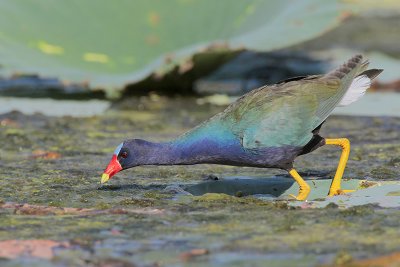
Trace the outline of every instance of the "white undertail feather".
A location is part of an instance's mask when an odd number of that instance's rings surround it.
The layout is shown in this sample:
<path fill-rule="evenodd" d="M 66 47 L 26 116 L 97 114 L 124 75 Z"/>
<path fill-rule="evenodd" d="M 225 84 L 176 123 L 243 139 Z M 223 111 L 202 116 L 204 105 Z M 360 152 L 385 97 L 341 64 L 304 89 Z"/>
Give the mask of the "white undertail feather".
<path fill-rule="evenodd" d="M 371 84 L 371 79 L 366 75 L 361 75 L 356 77 L 355 77 L 351 84 L 349 88 L 338 105 L 339 106 L 346 106 L 356 101 L 362 97 L 365 94 L 366 90 L 370 88 Z"/>

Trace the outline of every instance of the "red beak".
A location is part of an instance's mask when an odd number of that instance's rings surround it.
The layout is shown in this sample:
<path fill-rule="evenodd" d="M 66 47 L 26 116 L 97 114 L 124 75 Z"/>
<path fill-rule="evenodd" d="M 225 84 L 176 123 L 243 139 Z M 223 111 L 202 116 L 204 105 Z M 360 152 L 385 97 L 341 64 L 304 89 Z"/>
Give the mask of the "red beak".
<path fill-rule="evenodd" d="M 117 159 L 117 156 L 114 154 L 110 162 L 104 172 L 102 176 L 101 183 L 105 183 L 106 182 L 113 176 L 117 173 L 123 169 Z"/>

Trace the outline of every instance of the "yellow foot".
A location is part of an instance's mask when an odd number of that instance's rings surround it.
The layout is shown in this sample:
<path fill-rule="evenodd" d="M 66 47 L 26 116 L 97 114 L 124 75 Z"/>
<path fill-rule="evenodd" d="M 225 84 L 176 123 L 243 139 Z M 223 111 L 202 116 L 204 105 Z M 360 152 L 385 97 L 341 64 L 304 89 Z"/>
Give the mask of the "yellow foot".
<path fill-rule="evenodd" d="M 340 190 L 345 194 L 354 192 L 357 190 Z"/>
<path fill-rule="evenodd" d="M 344 195 L 348 193 L 351 193 L 357 191 L 355 190 L 346 190 L 338 189 L 334 190 L 336 189 L 331 189 L 328 196 Z"/>
<path fill-rule="evenodd" d="M 307 184 L 305 183 L 300 185 L 299 193 L 297 197 L 294 198 L 297 200 L 302 201 L 306 200 L 311 190 L 310 191 L 310 186 Z"/>
<path fill-rule="evenodd" d="M 290 195 L 292 197 L 297 200 L 302 201 L 306 200 L 311 190 L 309 185 L 305 182 L 297 172 L 295 169 L 292 169 L 288 172 L 299 185 L 299 192 L 298 196 Z"/>
<path fill-rule="evenodd" d="M 289 197 L 294 199 L 295 200 L 301 201 L 305 201 L 307 198 L 310 191 L 310 190 L 309 188 L 308 192 L 299 192 L 298 196 L 292 195 L 294 194 L 289 194 Z"/>
<path fill-rule="evenodd" d="M 342 148 L 342 153 L 340 157 L 339 163 L 334 177 L 332 181 L 328 196 L 331 196 L 343 194 L 346 190 L 341 190 L 341 182 L 345 167 L 349 157 L 350 149 L 350 142 L 348 139 L 344 138 L 340 138 L 336 139 L 325 139 L 326 146 L 327 145 L 333 145 L 338 146 Z"/>

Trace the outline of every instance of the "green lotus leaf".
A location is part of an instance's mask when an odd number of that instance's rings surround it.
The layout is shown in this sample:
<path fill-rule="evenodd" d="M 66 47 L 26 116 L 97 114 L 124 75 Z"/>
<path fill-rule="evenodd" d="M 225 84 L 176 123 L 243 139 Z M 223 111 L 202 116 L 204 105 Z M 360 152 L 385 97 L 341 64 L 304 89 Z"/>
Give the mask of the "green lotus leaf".
<path fill-rule="evenodd" d="M 254 0 L 243 1 L 217 0 L 139 0 L 135 1 L 119 0 L 114 1 L 104 0 L 70 0 L 66 1 L 48 0 L 2 0 L 0 4 L 0 74 L 5 76 L 15 73 L 24 73 L 37 74 L 48 77 L 57 77 L 64 81 L 89 83 L 93 87 L 112 88 L 121 87 L 125 84 L 139 81 L 154 71 L 173 65 L 194 54 L 203 51 L 211 46 L 229 50 L 243 48 L 268 51 L 285 47 L 310 39 L 333 27 L 338 24 L 345 8 L 339 1 L 293 0 L 268 1 Z"/>

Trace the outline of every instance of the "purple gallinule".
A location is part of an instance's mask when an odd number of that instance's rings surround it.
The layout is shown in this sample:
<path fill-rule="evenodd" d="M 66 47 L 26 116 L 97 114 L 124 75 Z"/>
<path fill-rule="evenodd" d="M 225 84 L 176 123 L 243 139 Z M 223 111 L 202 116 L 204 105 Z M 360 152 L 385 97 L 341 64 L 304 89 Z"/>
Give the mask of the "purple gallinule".
<path fill-rule="evenodd" d="M 341 180 L 348 158 L 350 150 L 350 142 L 347 138 L 327 139 L 319 135 L 319 130 L 327 118 L 337 106 L 346 106 L 362 97 L 374 78 L 383 71 L 379 69 L 371 69 L 367 70 L 368 64 L 361 55 L 356 55 L 338 68 L 324 75 L 317 75 L 292 78 L 274 85 L 263 86 L 244 95 L 221 112 L 171 142 L 156 143 L 138 139 L 126 140 L 117 147 L 108 166 L 103 173 L 101 183 L 106 182 L 119 171 L 142 165 L 172 165 L 217 164 L 266 168 L 278 168 L 286 170 L 300 186 L 297 200 L 305 200 L 310 192 L 310 187 L 292 166 L 296 157 L 309 153 L 324 145 L 334 145 L 342 148 L 342 152 L 337 170 L 332 182 L 328 195 L 341 194 Z"/>

